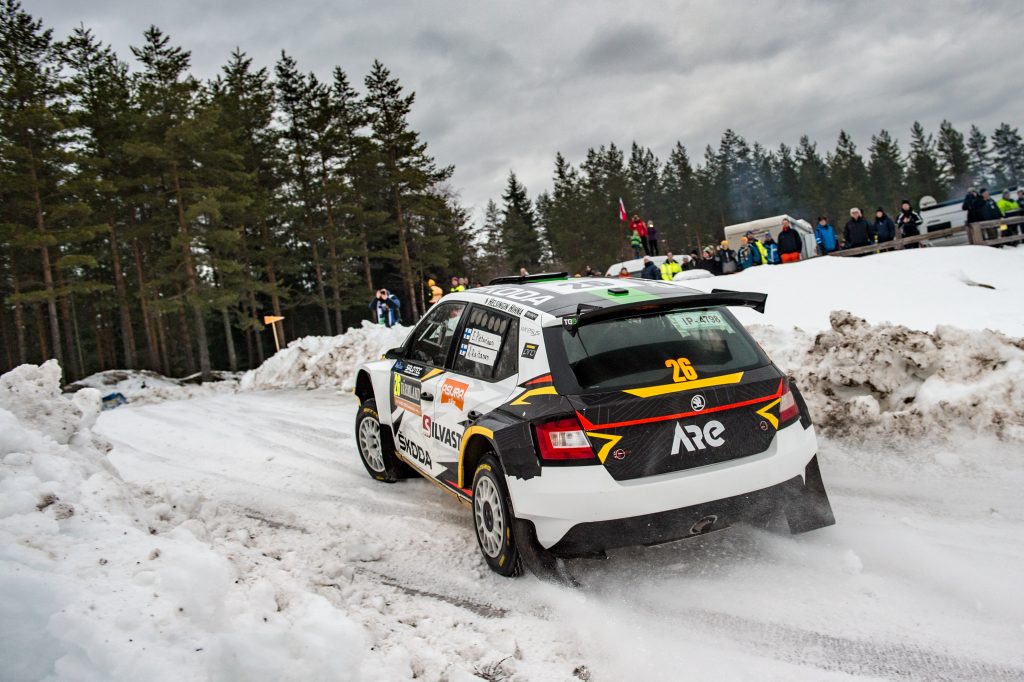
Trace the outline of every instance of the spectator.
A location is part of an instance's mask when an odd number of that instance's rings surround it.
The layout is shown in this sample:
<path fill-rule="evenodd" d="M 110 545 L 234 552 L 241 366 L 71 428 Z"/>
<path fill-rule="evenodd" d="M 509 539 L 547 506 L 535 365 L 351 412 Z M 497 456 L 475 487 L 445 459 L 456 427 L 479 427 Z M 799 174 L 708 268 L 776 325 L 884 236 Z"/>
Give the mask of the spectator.
<path fill-rule="evenodd" d="M 455 293 L 464 291 L 465 287 L 461 285 L 460 280 L 458 276 L 452 276 L 451 280 L 451 284 L 449 293 Z"/>
<path fill-rule="evenodd" d="M 901 236 L 905 238 L 919 235 L 922 219 L 918 213 L 912 210 L 911 204 L 909 200 L 904 199 L 901 203 L 901 210 L 897 220 L 897 224 L 901 232 Z M 916 242 L 906 246 L 905 248 L 917 248 L 921 245 Z"/>
<path fill-rule="evenodd" d="M 641 272 L 641 278 L 652 280 L 660 280 L 661 275 L 659 267 L 655 265 L 649 256 L 644 256 L 643 260 L 644 264 L 643 270 Z"/>
<path fill-rule="evenodd" d="M 871 227 L 863 217 L 859 208 L 850 208 L 850 219 L 846 224 L 844 228 L 844 248 L 853 248 L 861 246 L 867 246 L 871 241 Z"/>
<path fill-rule="evenodd" d="M 441 287 L 437 286 L 436 281 L 429 278 L 427 283 L 431 294 L 429 301 L 430 306 L 434 304 L 444 295 Z"/>
<path fill-rule="evenodd" d="M 588 277 L 595 277 L 596 275 L 595 271 L 593 270 L 592 266 L 588 265 L 587 265 L 583 274 L 583 276 Z"/>
<path fill-rule="evenodd" d="M 782 228 L 779 235 L 778 246 L 778 250 L 780 254 L 782 263 L 788 263 L 800 261 L 803 246 L 802 239 L 796 230 L 792 229 L 790 222 L 788 218 L 783 218 L 782 223 Z"/>
<path fill-rule="evenodd" d="M 640 216 L 635 214 L 631 223 L 630 224 L 630 229 L 636 232 L 641 241 L 641 245 L 645 253 L 647 253 L 648 230 L 645 222 L 638 217 Z"/>
<path fill-rule="evenodd" d="M 997 220 L 1003 217 L 999 207 L 995 200 L 992 199 L 987 188 L 981 188 L 979 200 L 976 205 L 977 215 L 977 221 Z"/>
<path fill-rule="evenodd" d="M 659 251 L 657 232 L 652 221 L 648 221 L 647 225 L 648 233 L 649 255 L 658 255 Z"/>
<path fill-rule="evenodd" d="M 970 187 L 961 208 L 967 212 L 967 217 L 966 219 L 968 223 L 978 222 L 980 219 L 978 216 L 978 209 L 981 201 L 976 188 Z"/>
<path fill-rule="evenodd" d="M 1024 213 L 1024 189 L 1018 189 L 1016 197 L 1016 202 L 1018 205 L 1018 210 L 1022 213 Z"/>
<path fill-rule="evenodd" d="M 469 288 L 469 282 L 468 277 L 462 276 L 459 279 L 459 284 L 462 288 L 463 291 Z"/>
<path fill-rule="evenodd" d="M 875 220 L 871 228 L 871 234 L 875 243 L 882 243 L 891 241 L 895 238 L 896 232 L 896 226 L 892 220 L 881 207 L 876 209 Z"/>
<path fill-rule="evenodd" d="M 766 253 L 765 263 L 769 264 L 778 264 L 781 262 L 779 248 L 770 233 L 765 237 L 764 246 Z"/>
<path fill-rule="evenodd" d="M 751 253 L 752 259 L 752 266 L 756 266 L 768 263 L 768 255 L 767 250 L 765 247 L 752 232 L 747 232 L 746 237 L 751 245 L 752 249 Z"/>
<path fill-rule="evenodd" d="M 636 229 L 633 229 L 630 238 L 630 244 L 632 248 L 634 259 L 639 259 L 641 255 L 641 251 L 644 240 Z"/>
<path fill-rule="evenodd" d="M 529 273 L 525 267 L 520 267 L 519 272 L 519 276 L 525 277 L 530 275 L 529 274 Z"/>
<path fill-rule="evenodd" d="M 385 289 L 380 289 L 375 292 L 375 296 L 368 306 L 375 315 L 377 324 L 383 325 L 389 328 L 400 322 L 400 302 L 398 298 Z"/>
<path fill-rule="evenodd" d="M 717 264 L 717 268 L 720 274 L 732 274 L 737 272 L 738 268 L 735 251 L 731 249 L 727 240 L 723 240 L 718 247 L 715 254 L 715 260 Z"/>
<path fill-rule="evenodd" d="M 737 262 L 738 266 L 741 271 L 745 270 L 753 265 L 753 253 L 754 247 L 751 246 L 748 238 L 744 236 L 741 239 L 741 245 L 737 252 Z"/>
<path fill-rule="evenodd" d="M 706 246 L 702 252 L 702 256 L 697 265 L 698 268 L 706 270 L 712 274 L 717 274 L 717 264 L 714 257 L 714 252 L 711 246 Z"/>
<path fill-rule="evenodd" d="M 696 249 L 692 249 L 689 255 L 689 260 L 683 263 L 682 266 L 684 270 L 690 270 L 698 268 L 698 263 L 700 259 L 700 254 Z"/>
<path fill-rule="evenodd" d="M 1013 201 L 1010 190 L 1005 190 L 1000 198 L 997 202 L 997 205 L 1004 217 L 1012 212 L 1016 212 L 1019 208 L 1018 202 Z"/>
<path fill-rule="evenodd" d="M 667 251 L 665 260 L 660 267 L 661 280 L 672 281 L 675 275 L 682 271 L 681 265 L 675 260 L 671 251 Z"/>
<path fill-rule="evenodd" d="M 620 271 L 618 275 L 619 278 L 630 278 L 631 276 L 629 272 L 625 266 L 621 267 Z"/>
<path fill-rule="evenodd" d="M 837 246 L 837 238 L 833 227 L 824 216 L 819 216 L 814 231 L 818 255 L 826 255 L 836 250 Z"/>

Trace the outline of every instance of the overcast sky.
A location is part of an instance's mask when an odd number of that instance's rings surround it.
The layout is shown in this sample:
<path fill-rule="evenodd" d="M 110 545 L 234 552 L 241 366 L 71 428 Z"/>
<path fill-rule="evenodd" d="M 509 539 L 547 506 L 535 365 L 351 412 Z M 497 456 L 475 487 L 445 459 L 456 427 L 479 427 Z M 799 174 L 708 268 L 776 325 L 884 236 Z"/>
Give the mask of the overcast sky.
<path fill-rule="evenodd" d="M 283 49 L 296 58 L 301 68 L 326 78 L 337 64 L 359 85 L 376 57 L 418 97 L 411 118 L 440 164 L 455 164 L 454 186 L 478 216 L 488 198 L 500 195 L 509 169 L 514 169 L 533 196 L 549 186 L 556 150 L 577 165 L 588 148 L 613 141 L 627 149 L 632 140 L 653 148 L 662 160 L 677 139 L 699 160 L 706 144 L 716 144 L 725 127 L 771 147 L 809 133 L 823 151 L 833 148 L 840 128 L 850 132 L 864 154 L 872 133 L 887 127 L 905 147 L 915 118 L 933 132 L 945 117 L 965 132 L 973 122 L 989 133 L 1002 120 L 1019 127 L 1024 109 L 1024 2 L 1017 0 L 974 2 L 844 2 L 825 0 L 737 2 L 573 2 L 433 0 L 406 1 L 298 0 L 23 0 L 24 7 L 62 37 L 82 22 L 130 61 L 129 45 L 140 45 L 143 30 L 154 23 L 192 53 L 195 76 L 214 76 L 236 45 L 270 68 Z"/>

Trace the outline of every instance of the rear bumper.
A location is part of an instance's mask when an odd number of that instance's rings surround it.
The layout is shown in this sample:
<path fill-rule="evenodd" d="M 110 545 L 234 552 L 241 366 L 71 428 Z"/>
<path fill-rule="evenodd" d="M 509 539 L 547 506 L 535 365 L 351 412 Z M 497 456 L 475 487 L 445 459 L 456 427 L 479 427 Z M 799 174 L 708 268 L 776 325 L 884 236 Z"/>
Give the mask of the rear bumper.
<path fill-rule="evenodd" d="M 693 523 L 708 515 L 742 517 L 745 510 L 752 510 L 782 495 L 789 495 L 789 487 L 802 485 L 806 466 L 816 453 L 817 443 L 813 426 L 805 428 L 798 421 L 778 432 L 767 450 L 752 456 L 683 471 L 626 481 L 615 481 L 603 466 L 545 467 L 541 475 L 526 480 L 510 477 L 506 479 L 516 517 L 533 523 L 540 546 L 565 554 L 589 553 L 616 547 L 664 542 L 689 536 Z"/>

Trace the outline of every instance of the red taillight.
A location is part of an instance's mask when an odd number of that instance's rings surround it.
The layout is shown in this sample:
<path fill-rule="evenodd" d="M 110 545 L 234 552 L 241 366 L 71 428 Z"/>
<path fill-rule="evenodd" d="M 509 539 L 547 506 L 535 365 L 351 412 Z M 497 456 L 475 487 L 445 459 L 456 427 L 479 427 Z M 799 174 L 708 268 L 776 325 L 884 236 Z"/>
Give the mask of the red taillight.
<path fill-rule="evenodd" d="M 553 461 L 573 461 L 596 460 L 595 454 L 586 435 L 575 418 L 570 418 L 543 423 L 536 426 L 538 444 L 542 460 Z"/>
<path fill-rule="evenodd" d="M 779 405 L 780 413 L 779 419 L 780 427 L 784 426 L 799 418 L 800 414 L 799 407 L 787 381 L 785 382 Z"/>

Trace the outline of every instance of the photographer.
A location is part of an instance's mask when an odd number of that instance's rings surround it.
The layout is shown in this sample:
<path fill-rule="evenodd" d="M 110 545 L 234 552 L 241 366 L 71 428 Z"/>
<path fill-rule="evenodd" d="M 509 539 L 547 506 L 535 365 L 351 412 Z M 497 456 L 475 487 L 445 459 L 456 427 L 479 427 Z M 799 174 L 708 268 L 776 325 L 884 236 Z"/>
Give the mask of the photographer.
<path fill-rule="evenodd" d="M 389 327 L 400 323 L 400 303 L 398 298 L 385 289 L 380 289 L 375 292 L 375 296 L 368 306 L 376 317 L 376 322 Z"/>

